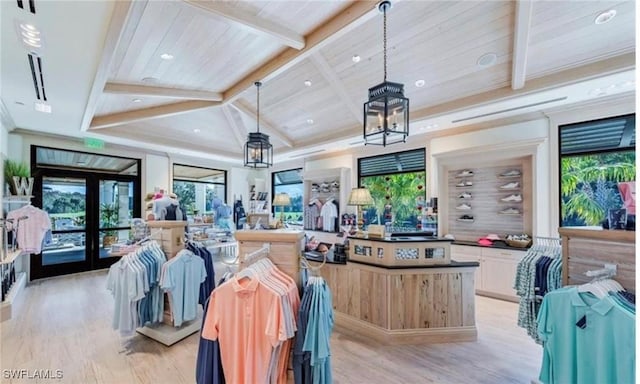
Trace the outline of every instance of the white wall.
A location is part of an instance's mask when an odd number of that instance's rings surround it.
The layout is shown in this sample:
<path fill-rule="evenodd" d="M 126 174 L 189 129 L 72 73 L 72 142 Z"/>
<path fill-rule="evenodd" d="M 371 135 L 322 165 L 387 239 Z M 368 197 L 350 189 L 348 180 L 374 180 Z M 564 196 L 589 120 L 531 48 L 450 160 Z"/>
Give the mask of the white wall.
<path fill-rule="evenodd" d="M 169 157 L 160 155 L 146 154 L 144 158 L 143 171 L 144 179 L 142 189 L 142 193 L 143 197 L 147 193 L 154 192 L 161 189 L 165 191 L 171 191 L 172 185 L 171 181 L 172 173 Z"/>

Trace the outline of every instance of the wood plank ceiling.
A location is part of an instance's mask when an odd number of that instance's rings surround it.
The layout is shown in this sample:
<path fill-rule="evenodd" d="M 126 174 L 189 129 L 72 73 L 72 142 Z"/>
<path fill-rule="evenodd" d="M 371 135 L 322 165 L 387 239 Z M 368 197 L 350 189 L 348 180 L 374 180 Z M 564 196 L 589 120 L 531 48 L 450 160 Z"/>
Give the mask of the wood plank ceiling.
<path fill-rule="evenodd" d="M 119 37 L 115 53 L 105 54 L 101 65 L 107 69 L 102 92 L 95 95 L 95 113 L 89 129 L 104 134 L 205 151 L 216 151 L 239 159 L 246 134 L 255 130 L 256 94 L 252 82 L 262 79 L 260 129 L 271 135 L 276 152 L 360 133 L 362 107 L 368 88 L 382 81 L 382 18 L 372 1 L 231 1 L 219 2 L 187 0 L 183 1 L 136 1 L 128 10 L 128 19 L 113 33 Z M 396 1 L 388 16 L 388 80 L 404 83 L 406 96 L 411 99 L 411 113 L 419 117 L 431 109 L 471 97 L 486 102 L 522 87 L 529 81 L 634 52 L 634 1 L 567 1 L 416 1 Z M 593 22 L 598 13 L 614 8 L 619 13 L 612 23 L 598 25 Z M 480 56 L 495 53 L 495 61 L 487 66 L 479 65 Z M 416 87 L 416 80 L 424 80 L 424 87 Z M 163 53 L 173 55 L 168 61 L 162 58 Z M 351 59 L 355 54 L 361 57 L 357 63 Z"/>

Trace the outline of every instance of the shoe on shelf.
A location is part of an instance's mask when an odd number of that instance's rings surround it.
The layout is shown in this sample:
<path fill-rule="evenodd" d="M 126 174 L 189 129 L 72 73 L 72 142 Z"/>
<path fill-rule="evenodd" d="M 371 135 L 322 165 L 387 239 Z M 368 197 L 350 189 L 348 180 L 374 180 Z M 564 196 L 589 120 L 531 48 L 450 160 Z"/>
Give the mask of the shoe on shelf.
<path fill-rule="evenodd" d="M 505 177 L 516 177 L 521 175 L 521 174 L 520 170 L 514 169 L 501 173 L 500 176 Z"/>
<path fill-rule="evenodd" d="M 521 213 L 518 209 L 514 208 L 508 208 L 503 210 L 502 209 L 499 213 L 501 214 L 512 215 L 518 215 Z"/>
<path fill-rule="evenodd" d="M 522 196 L 519 194 L 513 194 L 506 197 L 500 199 L 501 201 L 506 202 L 521 202 L 522 200 Z"/>
<path fill-rule="evenodd" d="M 464 203 L 457 206 L 456 207 L 457 210 L 470 210 L 472 209 L 471 206 L 465 203 Z"/>
<path fill-rule="evenodd" d="M 456 177 L 469 177 L 474 175 L 473 171 L 466 169 L 467 170 L 463 170 L 456 175 Z"/>
<path fill-rule="evenodd" d="M 465 186 L 472 186 L 473 184 L 473 182 L 471 181 L 466 181 L 464 182 Z"/>
<path fill-rule="evenodd" d="M 471 199 L 472 197 L 472 196 L 469 192 L 465 192 L 463 193 L 459 195 L 458 194 L 458 198 L 463 199 Z"/>
<path fill-rule="evenodd" d="M 512 182 L 507 184 L 506 184 L 499 187 L 501 189 L 506 190 L 519 189 L 520 187 L 520 183 L 518 182 Z"/>
<path fill-rule="evenodd" d="M 460 182 L 456 184 L 456 187 L 465 187 L 465 185 L 464 181 L 460 181 Z"/>
<path fill-rule="evenodd" d="M 474 217 L 471 215 L 463 215 L 456 220 L 466 222 L 472 222 L 474 221 Z"/>

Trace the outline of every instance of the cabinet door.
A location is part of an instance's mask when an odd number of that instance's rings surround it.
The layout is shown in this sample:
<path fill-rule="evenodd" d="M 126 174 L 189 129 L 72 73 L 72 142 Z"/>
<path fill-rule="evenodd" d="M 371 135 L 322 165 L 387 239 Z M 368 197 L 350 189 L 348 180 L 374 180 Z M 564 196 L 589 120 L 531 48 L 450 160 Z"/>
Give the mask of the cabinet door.
<path fill-rule="evenodd" d="M 488 256 L 483 256 L 482 273 L 482 290 L 489 292 L 513 297 L 517 297 L 516 292 L 513 288 L 518 260 Z"/>
<path fill-rule="evenodd" d="M 474 279 L 474 285 L 476 290 L 483 290 L 482 279 L 482 271 L 483 263 L 481 262 L 480 251 L 479 247 L 452 245 L 451 248 L 451 259 L 456 261 L 465 262 L 471 261 L 479 263 L 479 267 L 476 268 Z"/>

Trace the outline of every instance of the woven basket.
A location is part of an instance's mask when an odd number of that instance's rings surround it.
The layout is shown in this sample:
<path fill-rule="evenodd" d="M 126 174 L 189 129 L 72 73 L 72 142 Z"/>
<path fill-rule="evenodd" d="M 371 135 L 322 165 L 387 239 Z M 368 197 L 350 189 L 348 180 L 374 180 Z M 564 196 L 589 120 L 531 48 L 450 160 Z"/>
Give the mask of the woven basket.
<path fill-rule="evenodd" d="M 505 243 L 512 247 L 520 248 L 524 248 L 528 247 L 531 243 L 532 242 L 531 239 L 527 240 L 511 240 L 507 239 L 506 238 Z"/>

